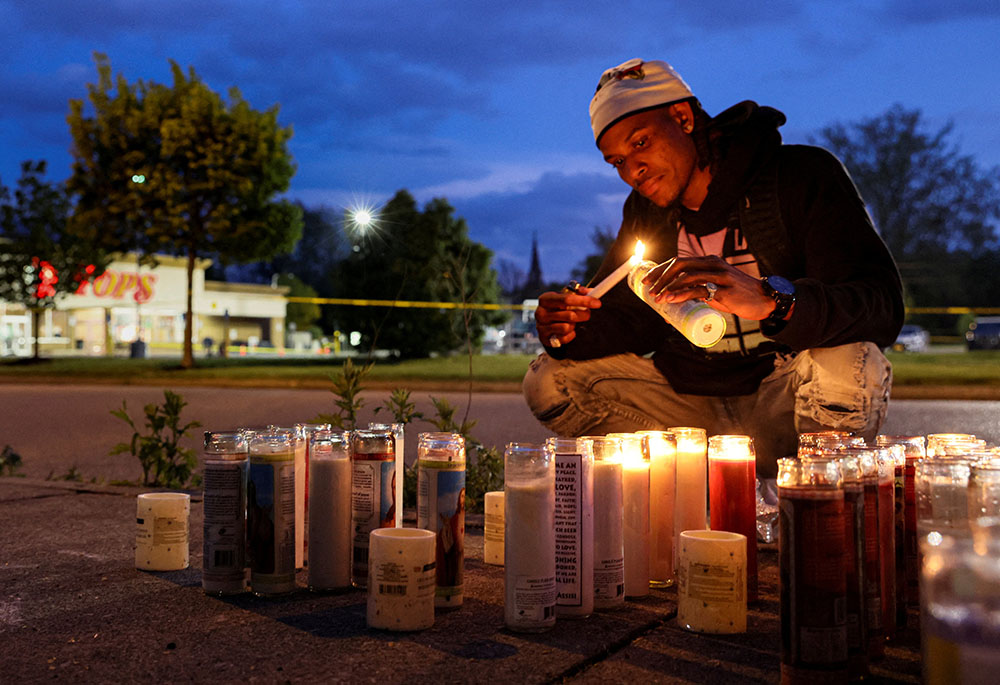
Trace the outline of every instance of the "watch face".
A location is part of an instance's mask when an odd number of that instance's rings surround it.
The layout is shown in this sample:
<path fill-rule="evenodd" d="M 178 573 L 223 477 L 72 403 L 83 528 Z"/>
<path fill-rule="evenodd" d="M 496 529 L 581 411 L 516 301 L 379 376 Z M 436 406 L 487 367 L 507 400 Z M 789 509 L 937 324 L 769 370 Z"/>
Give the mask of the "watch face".
<path fill-rule="evenodd" d="M 795 287 L 789 280 L 779 276 L 770 276 L 766 278 L 767 282 L 776 292 L 787 295 L 791 295 L 795 293 Z"/>

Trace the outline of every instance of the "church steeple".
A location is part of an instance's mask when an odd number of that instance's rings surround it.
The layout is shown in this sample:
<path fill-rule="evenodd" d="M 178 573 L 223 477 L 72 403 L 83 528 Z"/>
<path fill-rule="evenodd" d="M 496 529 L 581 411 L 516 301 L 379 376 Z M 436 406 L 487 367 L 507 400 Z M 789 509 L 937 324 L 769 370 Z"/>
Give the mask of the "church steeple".
<path fill-rule="evenodd" d="M 524 291 L 525 297 L 531 298 L 536 297 L 543 291 L 544 286 L 537 244 L 537 233 L 533 231 L 532 240 L 531 263 L 524 287 Z"/>

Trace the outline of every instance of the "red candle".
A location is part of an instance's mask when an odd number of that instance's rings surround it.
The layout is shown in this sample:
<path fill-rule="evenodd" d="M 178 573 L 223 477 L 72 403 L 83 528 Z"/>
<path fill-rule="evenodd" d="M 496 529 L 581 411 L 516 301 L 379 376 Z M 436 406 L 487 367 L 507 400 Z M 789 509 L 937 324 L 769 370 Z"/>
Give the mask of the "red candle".
<path fill-rule="evenodd" d="M 895 638 L 896 616 L 896 600 L 895 585 L 896 581 L 895 562 L 895 513 L 894 480 L 895 460 L 887 448 L 879 448 L 877 452 L 878 470 L 878 514 L 882 624 L 887 639 Z"/>
<path fill-rule="evenodd" d="M 919 586 L 918 581 L 919 571 L 917 545 L 915 488 L 915 463 L 926 456 L 925 438 L 921 436 L 889 436 L 879 435 L 876 440 L 879 446 L 902 445 L 905 459 L 902 469 L 903 502 L 902 506 L 903 522 L 903 538 L 901 543 L 897 540 L 897 577 L 902 579 L 897 581 L 897 629 L 901 629 L 905 624 L 906 606 L 916 606 L 919 601 Z M 897 517 L 901 505 L 897 502 Z M 900 465 L 897 458 L 897 470 Z"/>
<path fill-rule="evenodd" d="M 832 460 L 778 459 L 779 537 L 779 578 L 781 630 L 781 682 L 786 683 L 848 682 L 848 652 L 846 604 L 845 534 L 843 478 L 838 463 Z"/>
<path fill-rule="evenodd" d="M 866 611 L 870 660 L 881 660 L 884 656 L 885 628 L 883 624 L 882 595 L 882 557 L 880 550 L 878 503 L 878 464 L 873 452 L 866 450 L 858 450 L 864 488 L 864 513 L 865 527 L 864 570 Z"/>
<path fill-rule="evenodd" d="M 712 530 L 726 531 L 743 534 L 747 541 L 747 583 L 748 601 L 755 601 L 757 597 L 757 563 L 755 491 L 755 456 L 753 442 L 749 436 L 737 435 L 718 435 L 710 437 L 708 445 L 710 508 L 710 525 Z"/>

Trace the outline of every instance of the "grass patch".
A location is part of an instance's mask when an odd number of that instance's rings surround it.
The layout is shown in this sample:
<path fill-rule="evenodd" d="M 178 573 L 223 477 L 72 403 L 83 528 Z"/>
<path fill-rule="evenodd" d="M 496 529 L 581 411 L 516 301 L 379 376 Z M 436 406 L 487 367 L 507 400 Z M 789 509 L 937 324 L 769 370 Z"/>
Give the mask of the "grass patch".
<path fill-rule="evenodd" d="M 948 354 L 921 353 L 901 353 L 891 352 L 887 355 L 893 365 L 893 382 L 895 386 L 912 385 L 1000 385 L 1000 351 L 989 350 L 977 351 Z"/>
<path fill-rule="evenodd" d="M 182 370 L 178 358 L 131 359 L 127 358 L 66 357 L 44 359 L 37 363 L 20 360 L 0 361 L 0 379 L 9 381 L 58 380 L 64 382 L 100 382 L 120 384 L 203 384 L 274 385 L 331 387 L 330 376 L 340 372 L 344 358 L 269 358 L 199 358 L 194 369 Z M 1000 386 L 1000 351 L 963 351 L 952 353 L 888 353 L 894 372 L 894 386 L 966 385 Z M 464 389 L 470 381 L 469 358 L 462 355 L 449 357 L 403 361 L 377 361 L 365 379 L 365 385 L 422 387 L 437 385 L 443 388 Z M 478 355 L 473 357 L 471 380 L 476 385 L 494 384 L 516 392 L 533 355 Z"/>
<path fill-rule="evenodd" d="M 331 357 L 322 360 L 295 358 L 217 358 L 197 359 L 195 369 L 180 369 L 179 358 L 128 359 L 124 358 L 58 357 L 29 363 L 23 360 L 7 360 L 0 363 L 0 378 L 8 380 L 31 380 L 58 379 L 64 381 L 110 382 L 123 384 L 203 382 L 285 382 L 291 384 L 313 384 L 329 386 L 331 374 L 339 373 L 344 359 Z M 400 383 L 468 383 L 470 378 L 469 359 L 466 355 L 404 361 L 377 361 L 366 378 L 366 382 Z M 477 383 L 520 383 L 533 355 L 477 355 L 472 358 L 472 380 Z"/>

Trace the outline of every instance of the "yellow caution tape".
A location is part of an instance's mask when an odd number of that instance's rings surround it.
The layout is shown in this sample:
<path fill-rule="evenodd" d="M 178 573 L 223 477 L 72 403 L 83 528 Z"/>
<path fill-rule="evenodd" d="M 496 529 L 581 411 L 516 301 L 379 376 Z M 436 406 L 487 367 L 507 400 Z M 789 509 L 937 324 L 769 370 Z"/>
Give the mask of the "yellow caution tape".
<path fill-rule="evenodd" d="M 536 306 L 520 304 L 436 302 L 419 301 L 354 299 L 342 298 L 286 297 L 286 302 L 293 303 L 323 304 L 347 306 L 376 306 L 400 308 L 449 309 L 509 310 L 534 310 Z"/>

